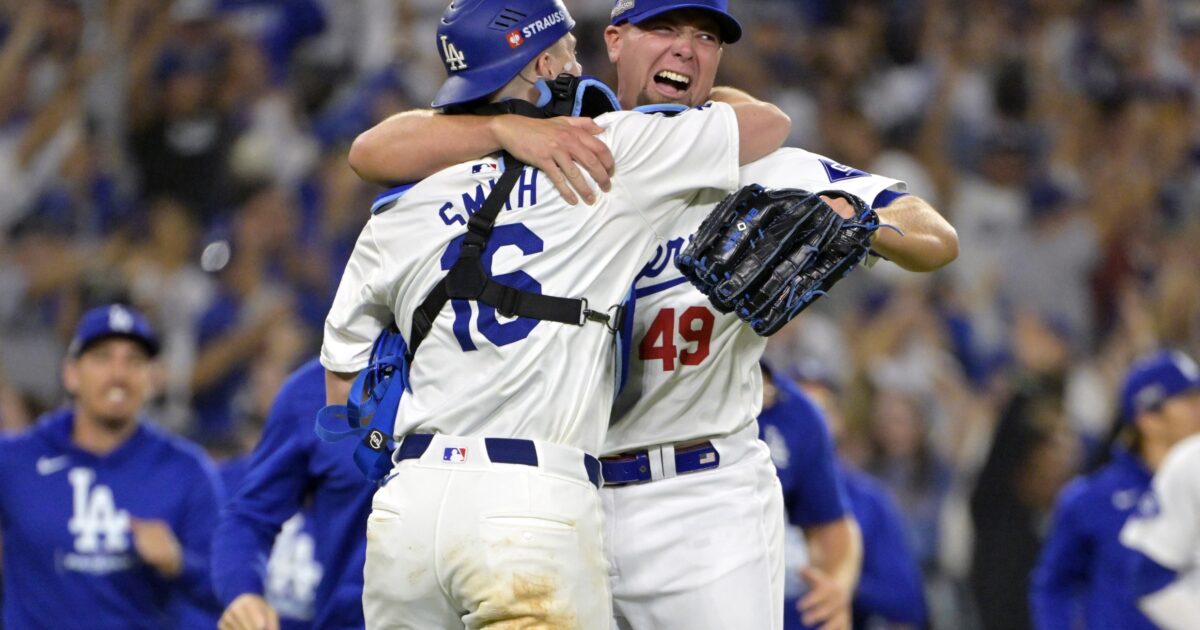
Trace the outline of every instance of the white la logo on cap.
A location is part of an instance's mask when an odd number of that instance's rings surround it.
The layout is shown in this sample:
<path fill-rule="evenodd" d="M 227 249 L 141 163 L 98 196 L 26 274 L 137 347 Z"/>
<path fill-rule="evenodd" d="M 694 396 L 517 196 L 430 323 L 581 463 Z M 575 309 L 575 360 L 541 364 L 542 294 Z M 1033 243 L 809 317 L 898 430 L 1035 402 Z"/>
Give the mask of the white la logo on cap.
<path fill-rule="evenodd" d="M 466 69 L 468 66 L 465 60 L 465 55 L 453 44 L 449 42 L 446 35 L 440 36 L 442 44 L 442 53 L 450 71 L 458 71 Z"/>
<path fill-rule="evenodd" d="M 110 308 L 108 316 L 108 325 L 111 330 L 122 332 L 129 332 L 134 327 L 134 320 L 132 314 L 124 308 L 118 305 L 115 305 Z"/>
<path fill-rule="evenodd" d="M 611 13 L 610 19 L 614 19 L 624 13 L 634 8 L 635 4 L 635 0 L 619 0 L 615 6 Z"/>

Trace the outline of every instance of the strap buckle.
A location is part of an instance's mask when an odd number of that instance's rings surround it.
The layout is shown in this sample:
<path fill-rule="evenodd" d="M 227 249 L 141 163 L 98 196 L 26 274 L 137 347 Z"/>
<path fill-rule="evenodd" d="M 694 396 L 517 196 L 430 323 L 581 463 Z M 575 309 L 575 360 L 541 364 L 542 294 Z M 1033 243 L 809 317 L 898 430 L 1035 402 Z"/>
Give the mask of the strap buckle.
<path fill-rule="evenodd" d="M 578 326 L 584 326 L 590 317 L 590 314 L 595 313 L 589 309 L 589 300 L 585 297 L 579 299 L 580 307 L 580 314 L 578 324 Z"/>
<path fill-rule="evenodd" d="M 618 304 L 613 305 L 604 311 L 600 311 L 590 310 L 587 298 L 580 298 L 581 310 L 579 324 L 581 326 L 585 325 L 587 321 L 597 322 L 602 324 L 611 332 L 615 333 L 619 328 L 624 305 Z"/>

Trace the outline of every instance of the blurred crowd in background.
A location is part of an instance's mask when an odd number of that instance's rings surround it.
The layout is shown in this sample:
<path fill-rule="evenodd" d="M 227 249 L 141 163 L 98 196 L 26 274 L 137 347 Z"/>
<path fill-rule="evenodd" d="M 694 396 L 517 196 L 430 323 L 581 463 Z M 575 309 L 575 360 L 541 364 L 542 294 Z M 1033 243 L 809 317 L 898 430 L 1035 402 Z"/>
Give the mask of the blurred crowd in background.
<path fill-rule="evenodd" d="M 941 273 L 919 278 L 882 261 L 839 285 L 836 291 L 771 340 L 769 359 L 779 372 L 829 385 L 840 394 L 847 424 L 839 446 L 847 459 L 882 480 L 902 506 L 911 543 L 922 564 L 935 628 L 1022 628 L 1028 579 L 1054 498 L 1065 482 L 1103 455 L 1116 415 L 1116 386 L 1133 356 L 1164 345 L 1200 355 L 1200 248 L 1187 246 L 1200 240 L 1200 3 L 1193 0 L 734 0 L 748 36 L 725 51 L 718 83 L 734 85 L 781 106 L 793 120 L 792 144 L 908 183 L 910 191 L 931 201 L 958 229 L 961 257 Z M 125 299 L 150 313 L 164 338 L 162 394 L 151 409 L 153 420 L 201 443 L 218 459 L 251 448 L 282 377 L 319 347 L 323 317 L 377 188 L 359 181 L 345 161 L 353 137 L 390 113 L 427 105 L 444 74 L 434 41 L 440 0 L 0 0 L 0 431 L 18 431 L 64 400 L 58 371 L 73 327 L 83 309 L 102 302 Z M 585 73 L 612 80 L 601 37 L 611 2 L 570 0 Z"/>

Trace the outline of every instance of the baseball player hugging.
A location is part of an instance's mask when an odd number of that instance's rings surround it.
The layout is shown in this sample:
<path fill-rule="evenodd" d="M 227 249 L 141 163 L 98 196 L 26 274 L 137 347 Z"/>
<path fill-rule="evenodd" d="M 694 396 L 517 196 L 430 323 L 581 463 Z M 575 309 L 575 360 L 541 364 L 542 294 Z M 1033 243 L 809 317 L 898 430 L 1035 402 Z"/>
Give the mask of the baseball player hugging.
<path fill-rule="evenodd" d="M 725 192 L 710 191 L 690 199 L 694 209 L 654 228 L 659 240 L 639 262 L 629 387 L 622 395 L 601 446 L 607 555 L 616 623 L 621 628 L 777 628 L 782 626 L 784 513 L 779 486 L 767 449 L 757 438 L 756 418 L 763 397 L 758 361 L 766 342 L 752 329 L 754 315 L 716 306 L 677 269 L 689 240 Z M 761 187 L 805 189 L 781 195 L 787 199 L 805 199 L 807 212 L 788 201 L 777 203 L 795 226 L 825 225 L 827 229 L 789 232 L 814 237 L 807 249 L 789 235 L 778 257 L 765 256 L 756 267 L 771 270 L 799 251 L 832 252 L 827 268 L 795 263 L 782 302 L 759 331 L 768 335 L 800 311 L 789 295 L 817 296 L 798 286 L 824 290 L 865 255 L 867 245 L 908 270 L 927 271 L 943 266 L 957 255 L 955 230 L 928 204 L 906 193 L 901 182 L 872 175 L 798 149 L 784 149 L 742 169 L 741 184 L 756 184 L 717 212 L 744 211 L 748 217 L 764 206 L 740 201 L 777 194 Z M 713 109 L 772 107 L 737 90 L 712 87 L 722 46 L 739 40 L 742 31 L 723 0 L 642 0 L 618 3 L 604 34 L 609 56 L 618 68 L 618 97 L 622 107 L 656 113 L 626 113 L 657 121 L 682 121 Z M 410 112 L 394 116 L 360 138 L 364 146 L 430 146 L 430 151 L 371 162 L 386 151 L 362 151 L 355 169 L 397 180 L 431 174 L 439 162 L 468 155 L 461 146 L 435 142 L 439 136 L 469 139 L 473 150 L 536 154 L 537 124 L 550 129 L 554 121 L 515 121 L 507 116 L 488 126 L 463 117 Z M 833 564 L 835 590 L 827 591 L 814 620 L 831 628 L 846 627 L 857 555 L 845 552 Z M 623 160 L 613 144 L 613 191 L 621 191 L 620 178 L 644 178 L 629 167 L 659 172 L 645 192 L 694 169 L 695 154 L 677 153 L 671 162 Z M 582 171 L 596 178 L 596 165 L 587 159 L 561 169 L 562 180 L 574 183 Z M 741 220 L 723 227 L 742 233 L 734 248 L 745 254 L 758 230 L 734 230 Z M 845 539 L 853 536 L 850 518 L 840 519 Z M 602 117 L 596 121 L 610 139 L 615 129 Z M 814 283 L 799 271 L 825 269 Z M 523 132 L 495 132 L 502 125 L 515 125 Z M 837 237 L 848 237 L 846 251 L 838 252 Z M 692 142 L 691 136 L 673 135 L 671 143 Z M 881 222 L 899 229 L 873 231 Z M 788 219 L 774 226 L 789 231 Z M 588 200 L 587 185 L 577 191 Z"/>
<path fill-rule="evenodd" d="M 739 161 L 755 160 L 778 147 L 789 130 L 789 121 L 772 106 L 719 106 L 672 117 L 616 112 L 598 118 L 618 169 L 611 191 L 591 206 L 572 206 L 543 178 L 505 153 L 459 163 L 381 198 L 355 246 L 326 322 L 321 355 L 329 403 L 346 403 L 351 382 L 367 367 L 376 336 L 394 323 L 407 342 L 410 386 L 396 410 L 394 470 L 375 495 L 368 523 L 363 607 L 368 628 L 476 628 L 504 622 L 543 627 L 612 628 L 612 611 L 602 536 L 598 459 L 611 408 L 616 368 L 615 336 L 621 304 L 658 235 L 688 209 L 700 189 L 735 189 Z M 449 6 L 439 26 L 437 43 L 449 76 L 433 104 L 460 113 L 493 113 L 538 100 L 547 82 L 575 63 L 571 16 L 557 0 L 470 0 Z"/>

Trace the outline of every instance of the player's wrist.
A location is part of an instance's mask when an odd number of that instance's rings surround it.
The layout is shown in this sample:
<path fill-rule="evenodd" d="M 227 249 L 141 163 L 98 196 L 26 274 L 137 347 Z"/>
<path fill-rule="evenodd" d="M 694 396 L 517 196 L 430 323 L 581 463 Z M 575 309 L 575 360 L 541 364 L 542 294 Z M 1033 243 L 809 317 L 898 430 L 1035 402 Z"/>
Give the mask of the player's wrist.
<path fill-rule="evenodd" d="M 509 125 L 511 125 L 515 116 L 511 114 L 503 114 L 494 116 L 485 117 L 484 127 L 485 135 L 489 143 L 495 147 L 495 151 L 504 149 L 504 138 L 509 137 L 506 135 L 510 130 Z"/>

